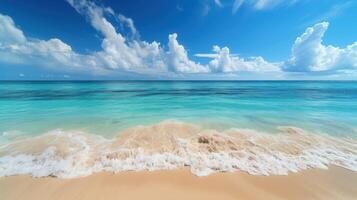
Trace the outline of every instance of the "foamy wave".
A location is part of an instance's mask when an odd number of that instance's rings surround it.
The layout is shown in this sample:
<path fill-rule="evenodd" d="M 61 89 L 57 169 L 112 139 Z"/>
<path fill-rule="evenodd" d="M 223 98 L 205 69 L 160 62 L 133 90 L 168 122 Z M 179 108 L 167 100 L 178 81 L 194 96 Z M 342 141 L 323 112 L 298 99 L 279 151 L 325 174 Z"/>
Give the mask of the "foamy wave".
<path fill-rule="evenodd" d="M 254 175 L 285 175 L 291 172 L 297 172 L 305 169 L 314 168 L 327 169 L 329 165 L 337 165 L 357 172 L 357 141 L 353 139 L 337 138 L 304 132 L 300 129 L 291 127 L 279 127 L 280 132 L 276 134 L 269 134 L 259 133 L 249 130 L 233 129 L 222 132 L 205 129 L 189 124 L 168 121 L 147 127 L 135 127 L 122 132 L 114 139 L 106 139 L 102 137 L 81 132 L 68 132 L 56 130 L 35 138 L 21 140 L 4 146 L 0 150 L 0 176 L 5 176 L 23 174 L 30 174 L 35 177 L 52 176 L 63 178 L 86 176 L 96 172 L 106 171 L 113 172 L 149 170 L 163 170 L 189 167 L 194 175 L 203 176 L 215 172 L 227 172 L 244 171 Z"/>

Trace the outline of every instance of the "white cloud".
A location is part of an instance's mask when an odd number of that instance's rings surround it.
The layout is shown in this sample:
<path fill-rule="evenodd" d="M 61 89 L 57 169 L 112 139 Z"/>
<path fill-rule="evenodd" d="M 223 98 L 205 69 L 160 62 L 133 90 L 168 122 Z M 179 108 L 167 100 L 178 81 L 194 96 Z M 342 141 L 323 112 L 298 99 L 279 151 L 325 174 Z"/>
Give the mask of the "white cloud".
<path fill-rule="evenodd" d="M 341 48 L 330 45 L 326 45 L 322 44 L 323 37 L 325 33 L 328 28 L 329 24 L 328 22 L 323 22 L 315 25 L 306 29 L 306 31 L 299 37 L 295 41 L 292 48 L 292 53 L 290 59 L 286 62 L 284 66 L 284 70 L 289 71 L 301 72 L 318 71 L 333 71 L 352 68 L 357 68 L 357 42 L 347 46 L 346 48 Z"/>
<path fill-rule="evenodd" d="M 133 37 L 133 39 L 138 39 L 140 36 L 136 28 L 132 19 L 130 18 L 125 17 L 124 15 L 119 14 L 118 17 L 120 23 L 126 25 L 130 30 Z"/>
<path fill-rule="evenodd" d="M 132 41 L 127 40 L 122 34 L 118 33 L 112 24 L 105 18 L 105 14 L 109 14 L 116 17 L 115 13 L 109 8 L 100 7 L 89 1 L 83 0 L 67 0 L 79 13 L 85 15 L 95 29 L 103 34 L 104 38 L 102 44 L 102 50 L 96 54 L 104 62 L 113 69 L 122 68 L 129 71 L 140 72 L 145 72 L 149 70 L 163 71 L 166 70 L 177 72 L 191 73 L 196 72 L 202 72 L 202 66 L 189 60 L 186 51 L 183 46 L 178 43 L 176 39 L 177 35 L 173 34 L 169 36 L 169 51 L 166 53 L 157 41 L 151 42 L 142 41 L 138 38 Z M 131 30 L 133 34 L 138 34 L 132 20 L 122 15 L 118 15 L 119 21 L 124 22 Z"/>
<path fill-rule="evenodd" d="M 71 6 L 77 10 L 77 12 L 87 17 L 92 26 L 104 36 L 101 47 L 102 47 L 102 51 L 95 53 L 96 57 L 104 63 L 104 66 L 108 67 L 112 69 L 119 69 L 131 71 L 136 71 L 141 70 L 137 68 L 145 68 L 148 64 L 153 65 L 153 63 L 148 63 L 144 62 L 148 59 L 148 56 L 154 57 L 159 56 L 160 52 L 159 44 L 155 42 L 150 43 L 138 41 L 129 42 L 125 37 L 118 33 L 112 24 L 106 19 L 104 15 L 107 14 L 114 15 L 113 11 L 109 8 L 100 7 L 92 2 L 83 0 L 67 0 Z M 126 18 L 122 15 L 118 20 L 129 22 L 129 23 L 133 30 L 133 23 L 130 23 L 131 19 Z"/>
<path fill-rule="evenodd" d="M 287 0 L 256 0 L 253 5 L 255 9 L 260 10 L 271 8 L 283 3 L 287 3 L 292 1 L 290 0 L 291 1 Z"/>
<path fill-rule="evenodd" d="M 98 6 L 92 2 L 84 0 L 67 0 L 71 6 L 75 8 L 77 12 L 85 16 L 93 27 L 104 36 L 101 44 L 102 50 L 86 55 L 79 54 L 73 51 L 71 46 L 56 38 L 48 40 L 30 40 L 26 38 L 21 30 L 17 28 L 10 17 L 1 15 L 0 20 L 1 29 L 0 36 L 1 45 L 0 54 L 2 62 L 21 64 L 31 64 L 60 69 L 58 70 L 81 70 L 85 71 L 107 73 L 114 70 L 119 70 L 146 74 L 171 72 L 178 73 L 199 73 L 222 72 L 226 73 L 230 72 L 247 71 L 276 71 L 276 64 L 269 63 L 261 57 L 253 57 L 248 59 L 244 59 L 234 54 L 230 54 L 227 47 L 222 48 L 215 47 L 212 59 L 207 65 L 202 65 L 189 59 L 187 51 L 177 40 L 177 34 L 170 34 L 168 38 L 168 49 L 166 52 L 157 41 L 151 42 L 142 41 L 137 37 L 129 39 L 117 32 L 113 25 L 107 20 L 106 16 L 110 15 L 129 28 L 132 35 L 139 35 L 132 19 L 114 13 L 113 9 Z"/>
<path fill-rule="evenodd" d="M 26 38 L 22 31 L 16 27 L 11 17 L 0 14 L 0 62 L 7 63 L 27 65 L 35 65 L 47 67 L 51 67 L 58 70 L 81 70 L 87 72 L 104 74 L 113 71 L 124 71 L 144 74 L 163 73 L 170 71 L 177 73 L 188 73 L 209 72 L 203 66 L 190 60 L 184 47 L 177 42 L 177 34 L 173 34 L 169 36 L 169 50 L 166 52 L 157 41 L 149 42 L 140 40 L 138 31 L 135 28 L 133 20 L 120 14 L 118 15 L 110 8 L 102 7 L 98 6 L 92 2 L 84 0 L 67 0 L 70 5 L 79 13 L 85 16 L 93 27 L 104 36 L 101 44 L 102 50 L 84 55 L 76 53 L 72 50 L 71 46 L 56 38 L 48 40 L 30 39 Z M 134 37 L 128 38 L 117 32 L 114 26 L 105 17 L 109 15 L 113 17 L 124 26 L 128 27 L 131 33 Z"/>
<path fill-rule="evenodd" d="M 71 47 L 67 44 L 56 38 L 48 40 L 28 39 L 19 28 L 16 27 L 12 19 L 8 16 L 0 14 L 0 61 L 3 62 L 13 64 L 38 65 L 51 67 L 57 70 L 69 69 L 74 70 L 84 70 L 84 65 L 88 68 L 92 68 L 94 71 L 96 63 L 92 63 L 94 58 L 90 56 L 83 56 L 73 52 Z"/>
<path fill-rule="evenodd" d="M 209 62 L 209 66 L 212 72 L 223 72 L 225 73 L 242 71 L 251 72 L 265 72 L 280 71 L 279 68 L 279 64 L 277 63 L 270 63 L 266 61 L 261 57 L 252 57 L 248 59 L 240 58 L 239 56 L 235 55 L 231 55 L 230 52 L 229 48 L 227 47 L 220 48 L 219 46 L 213 46 L 213 51 L 217 53 L 216 54 L 215 58 Z"/>
<path fill-rule="evenodd" d="M 232 12 L 235 13 L 239 10 L 241 6 L 245 4 L 251 7 L 256 10 L 263 10 L 273 8 L 280 5 L 290 5 L 298 1 L 299 0 L 234 0 L 232 7 Z"/>
<path fill-rule="evenodd" d="M 16 27 L 13 21 L 10 17 L 0 14 L 0 48 L 13 43 L 22 43 L 26 42 L 26 39 L 22 31 Z"/>
<path fill-rule="evenodd" d="M 15 24 L 11 17 L 0 14 L 0 62 L 21 65 L 32 65 L 50 68 L 54 70 L 71 71 L 80 71 L 85 73 L 102 74 L 112 74 L 116 72 L 138 73 L 139 74 L 172 77 L 193 76 L 188 74 L 200 73 L 213 74 L 242 74 L 251 73 L 281 75 L 282 71 L 291 72 L 329 72 L 348 74 L 357 72 L 357 42 L 342 48 L 323 44 L 322 39 L 329 25 L 327 22 L 319 23 L 309 28 L 293 43 L 291 57 L 286 62 L 268 62 L 261 56 L 244 58 L 230 52 L 228 47 L 213 46 L 213 53 L 205 54 L 195 54 L 196 57 L 211 59 L 204 65 L 190 60 L 188 52 L 177 40 L 178 36 L 174 33 L 169 35 L 167 46 L 155 41 L 149 42 L 141 40 L 133 20 L 120 14 L 116 14 L 111 8 L 101 7 L 87 0 L 67 0 L 76 11 L 85 17 L 93 27 L 97 31 L 103 36 L 101 46 L 101 50 L 87 54 L 80 54 L 75 52 L 70 45 L 57 38 L 45 40 L 27 38 L 23 32 Z M 120 33 L 108 19 L 108 16 L 128 28 L 132 37 Z M 264 7 L 264 1 L 255 0 L 250 2 Z M 246 1 L 242 0 L 240 5 Z"/>
<path fill-rule="evenodd" d="M 169 49 L 168 53 L 168 66 L 172 66 L 171 71 L 180 72 L 190 73 L 209 72 L 209 70 L 205 67 L 201 65 L 190 60 L 189 59 L 186 51 L 184 47 L 177 42 L 177 34 L 170 34 L 169 37 L 169 41 L 168 45 Z"/>
<path fill-rule="evenodd" d="M 328 28 L 329 24 L 328 22 L 322 22 L 306 29 L 304 33 L 296 39 L 292 47 L 292 52 L 290 57 L 287 61 L 281 62 L 268 62 L 263 57 L 257 56 L 259 57 L 242 58 L 235 54 L 231 54 L 228 47 L 221 48 L 215 45 L 213 49 L 215 53 L 205 54 L 195 54 L 196 57 L 213 59 L 208 64 L 209 69 L 213 72 L 225 73 L 242 72 L 277 72 L 281 71 L 290 72 L 304 72 L 306 73 L 315 72 L 314 75 L 341 74 L 350 74 L 357 70 L 357 41 L 343 48 L 337 47 L 330 45 L 325 45 L 322 43 L 323 37 Z M 321 72 L 317 74 L 316 72 Z"/>

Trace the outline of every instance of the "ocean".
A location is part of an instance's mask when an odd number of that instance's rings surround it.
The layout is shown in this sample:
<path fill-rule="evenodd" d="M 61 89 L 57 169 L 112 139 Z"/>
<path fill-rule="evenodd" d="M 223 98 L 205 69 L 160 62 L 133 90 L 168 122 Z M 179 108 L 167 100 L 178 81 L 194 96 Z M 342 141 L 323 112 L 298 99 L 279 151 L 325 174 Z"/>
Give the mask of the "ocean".
<path fill-rule="evenodd" d="M 64 178 L 84 176 L 101 171 L 151 170 L 190 167 L 192 172 L 197 175 L 206 175 L 213 172 L 242 171 L 257 175 L 285 174 L 311 168 L 326 168 L 331 165 L 337 165 L 357 172 L 357 82 L 351 81 L 50 81 L 1 81 L 0 86 L 0 176 L 20 174 L 31 174 L 36 177 L 49 175 Z"/>

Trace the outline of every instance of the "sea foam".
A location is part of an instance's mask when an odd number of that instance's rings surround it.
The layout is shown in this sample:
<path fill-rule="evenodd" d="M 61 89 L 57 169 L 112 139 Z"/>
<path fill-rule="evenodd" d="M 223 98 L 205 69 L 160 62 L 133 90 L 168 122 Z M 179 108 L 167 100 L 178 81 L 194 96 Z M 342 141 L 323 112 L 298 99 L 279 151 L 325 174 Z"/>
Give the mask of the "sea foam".
<path fill-rule="evenodd" d="M 301 129 L 290 127 L 279 127 L 278 133 L 274 134 L 261 133 L 250 130 L 232 129 L 221 132 L 214 130 L 201 128 L 191 124 L 170 121 L 167 121 L 147 127 L 142 126 L 132 128 L 120 133 L 112 139 L 107 139 L 100 136 L 77 131 L 69 131 L 55 130 L 40 136 L 15 141 L 0 148 L 0 176 L 6 176 L 24 174 L 30 174 L 35 177 L 53 176 L 61 178 L 72 178 L 86 176 L 96 172 L 106 171 L 115 173 L 124 171 L 161 170 L 176 169 L 189 167 L 192 173 L 199 176 L 204 176 L 214 172 L 228 172 L 243 171 L 253 175 L 286 175 L 291 172 L 297 172 L 311 168 L 327 169 L 331 165 L 339 166 L 350 170 L 357 171 L 357 141 L 350 138 L 339 138 L 313 133 L 308 133 Z"/>

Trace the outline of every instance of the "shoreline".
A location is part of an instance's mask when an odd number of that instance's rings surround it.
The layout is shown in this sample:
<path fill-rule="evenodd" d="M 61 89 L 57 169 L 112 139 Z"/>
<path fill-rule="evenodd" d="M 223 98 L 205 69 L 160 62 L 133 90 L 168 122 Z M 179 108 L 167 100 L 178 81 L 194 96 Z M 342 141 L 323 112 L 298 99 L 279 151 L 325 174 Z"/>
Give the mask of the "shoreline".
<path fill-rule="evenodd" d="M 325 169 L 331 165 L 339 166 L 350 170 L 357 171 L 357 141 L 307 132 L 302 129 L 294 127 L 278 127 L 278 134 L 264 134 L 259 132 L 243 129 L 231 129 L 224 131 L 202 128 L 193 124 L 167 121 L 149 126 L 133 127 L 122 132 L 112 139 L 107 139 L 99 135 L 89 134 L 85 132 L 77 132 L 56 130 L 45 134 L 27 139 L 16 141 L 0 149 L 0 176 L 7 176 L 25 174 L 29 174 L 35 177 L 55 176 L 62 178 L 74 178 L 101 172 L 122 172 L 129 171 L 179 169 L 188 165 L 192 173 L 199 176 L 203 176 L 220 171 L 225 172 L 236 172 L 243 171 L 253 175 L 285 175 L 291 172 L 297 172 L 311 168 Z"/>
<path fill-rule="evenodd" d="M 158 171 L 123 172 L 115 174 L 104 172 L 96 173 L 92 175 L 85 177 L 70 179 L 63 179 L 51 177 L 37 178 L 33 178 L 28 175 L 21 175 L 5 177 L 0 177 L 0 196 L 5 200 L 25 199 L 29 200 L 54 199 L 62 200 L 83 199 L 89 200 L 94 199 L 170 199 L 356 199 L 357 195 L 357 173 L 340 167 L 330 166 L 328 170 L 316 169 L 311 169 L 296 173 L 291 173 L 285 176 L 260 176 L 250 175 L 244 172 L 215 173 L 208 176 L 201 177 L 193 176 L 187 168 L 178 170 Z"/>

